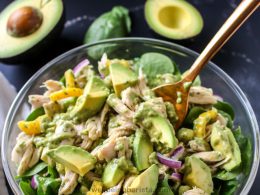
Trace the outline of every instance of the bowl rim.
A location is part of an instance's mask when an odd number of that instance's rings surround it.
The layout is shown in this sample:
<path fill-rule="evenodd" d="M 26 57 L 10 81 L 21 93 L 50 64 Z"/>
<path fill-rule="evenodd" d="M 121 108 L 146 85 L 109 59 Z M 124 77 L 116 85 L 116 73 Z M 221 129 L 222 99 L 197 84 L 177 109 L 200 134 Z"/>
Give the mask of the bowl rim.
<path fill-rule="evenodd" d="M 8 121 L 11 121 L 13 117 L 13 113 L 17 112 L 18 106 L 17 106 L 20 102 L 21 97 L 26 90 L 30 88 L 32 83 L 37 80 L 40 75 L 47 70 L 54 64 L 58 62 L 62 59 L 82 49 L 91 47 L 96 45 L 129 41 L 147 43 L 157 44 L 161 44 L 166 47 L 170 47 L 171 49 L 176 48 L 189 55 L 196 58 L 200 54 L 188 48 L 178 44 L 170 42 L 157 39 L 141 37 L 125 37 L 123 38 L 118 38 L 108 39 L 96 42 L 89 44 L 82 45 L 72 49 L 58 56 L 47 63 L 42 67 L 26 82 L 18 93 L 9 109 L 5 122 L 2 135 L 1 146 L 1 153 L 3 169 L 8 182 L 12 190 L 15 194 L 19 194 L 20 190 L 17 184 L 11 174 L 5 153 L 7 145 L 5 144 L 5 140 L 7 140 L 7 133 L 10 125 Z M 239 97 L 242 102 L 246 112 L 251 118 L 251 124 L 253 128 L 254 150 L 251 170 L 247 180 L 240 193 L 243 194 L 248 194 L 254 182 L 256 177 L 259 164 L 259 160 L 260 138 L 259 127 L 254 112 L 250 103 L 243 91 L 242 91 L 238 85 L 230 76 L 214 63 L 210 60 L 207 65 L 219 76 L 226 81 L 228 81 L 227 84 L 229 87 L 233 88 L 240 97 Z"/>

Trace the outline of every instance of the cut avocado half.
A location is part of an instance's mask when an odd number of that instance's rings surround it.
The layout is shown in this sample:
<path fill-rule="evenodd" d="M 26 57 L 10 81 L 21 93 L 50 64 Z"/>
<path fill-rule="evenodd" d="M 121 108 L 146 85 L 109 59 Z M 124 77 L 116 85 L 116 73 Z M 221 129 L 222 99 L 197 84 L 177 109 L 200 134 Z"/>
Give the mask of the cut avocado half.
<path fill-rule="evenodd" d="M 147 0 L 145 4 L 145 17 L 147 22 L 151 29 L 152 29 L 157 33 L 165 37 L 178 40 L 190 38 L 195 36 L 201 32 L 203 25 L 203 21 L 202 17 L 196 8 L 186 1 L 184 0 Z"/>
<path fill-rule="evenodd" d="M 37 0 L 18 0 L 20 1 L 15 1 L 8 5 L 0 14 L 0 60 L 9 63 L 21 63 L 29 59 L 36 58 L 38 53 L 42 52 L 47 46 L 49 47 L 51 42 L 59 35 L 62 30 L 64 22 L 64 9 L 63 5 L 62 0 L 51 0 L 47 1 Z M 29 16 L 25 17 L 27 13 Z"/>
<path fill-rule="evenodd" d="M 46 154 L 55 161 L 63 165 L 69 169 L 82 176 L 84 176 L 89 170 L 93 169 L 96 162 L 96 158 L 86 151 L 78 147 L 67 145 L 62 145 L 55 149 L 51 150 Z"/>

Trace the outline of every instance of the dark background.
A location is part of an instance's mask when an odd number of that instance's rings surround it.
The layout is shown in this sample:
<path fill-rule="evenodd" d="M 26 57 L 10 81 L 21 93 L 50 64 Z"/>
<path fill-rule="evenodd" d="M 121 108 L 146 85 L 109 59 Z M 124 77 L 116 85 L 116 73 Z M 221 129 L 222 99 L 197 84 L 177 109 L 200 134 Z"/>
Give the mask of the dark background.
<path fill-rule="evenodd" d="M 61 38 L 57 40 L 55 46 L 48 49 L 48 51 L 39 56 L 38 62 L 24 64 L 24 66 L 19 66 L 15 65 L 11 66 L 0 63 L 0 69 L 12 84 L 19 90 L 30 77 L 43 65 L 50 60 L 63 52 L 82 44 L 85 32 L 94 19 L 104 12 L 109 10 L 115 5 L 123 5 L 129 8 L 132 20 L 132 31 L 130 36 L 135 37 L 148 37 L 168 40 L 157 35 L 150 30 L 144 19 L 143 6 L 145 0 L 111 0 L 107 1 L 101 0 L 64 0 L 66 11 L 66 23 Z M 238 84 L 246 94 L 255 112 L 258 120 L 260 117 L 260 103 L 258 103 L 260 96 L 260 87 L 258 86 L 260 82 L 260 12 L 258 9 L 241 28 L 221 50 L 216 56 L 213 61 L 231 76 Z M 239 0 L 190 0 L 191 3 L 198 8 L 204 19 L 204 28 L 201 34 L 195 38 L 184 41 L 173 41 L 196 51 L 201 52 L 209 40 L 232 12 L 239 2 Z M 260 174 L 259 172 L 250 194 L 260 194 L 260 185 L 257 185 L 257 181 L 260 180 Z M 5 6 L 11 2 L 11 0 L 0 0 L 0 12 Z"/>

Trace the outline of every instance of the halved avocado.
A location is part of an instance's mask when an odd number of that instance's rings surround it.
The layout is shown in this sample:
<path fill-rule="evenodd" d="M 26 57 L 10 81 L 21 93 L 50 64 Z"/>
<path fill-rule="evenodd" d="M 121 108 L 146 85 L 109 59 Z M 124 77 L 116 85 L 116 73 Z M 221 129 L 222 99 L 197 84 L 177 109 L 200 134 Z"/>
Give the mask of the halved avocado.
<path fill-rule="evenodd" d="M 0 61 L 8 63 L 21 63 L 30 58 L 30 60 L 37 57 L 39 53 L 40 53 L 52 43 L 61 32 L 63 28 L 64 22 L 64 8 L 62 0 L 50 0 L 46 1 L 38 0 L 18 0 L 20 1 L 15 1 L 7 6 L 0 14 Z"/>
<path fill-rule="evenodd" d="M 201 32 L 203 25 L 203 20 L 200 14 L 197 9 L 185 0 L 147 0 L 145 6 L 145 17 L 148 24 L 155 32 L 165 37 L 178 40 L 190 38 L 195 36 Z"/>

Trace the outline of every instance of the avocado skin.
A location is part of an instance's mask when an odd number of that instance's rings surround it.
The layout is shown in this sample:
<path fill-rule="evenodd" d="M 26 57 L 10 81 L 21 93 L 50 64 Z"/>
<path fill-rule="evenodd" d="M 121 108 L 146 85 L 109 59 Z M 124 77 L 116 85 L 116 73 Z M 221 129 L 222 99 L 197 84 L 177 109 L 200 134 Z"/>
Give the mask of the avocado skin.
<path fill-rule="evenodd" d="M 57 37 L 59 37 L 63 30 L 66 19 L 65 9 L 64 2 L 63 5 L 63 12 L 61 17 L 59 21 L 50 33 L 44 38 L 34 46 L 25 52 L 15 56 L 7 58 L 0 58 L 0 61 L 6 64 L 7 65 L 26 65 L 25 63 L 29 62 L 33 62 L 37 60 L 39 60 L 39 56 L 43 56 L 44 51 L 46 51 L 46 49 L 51 47 L 54 43 Z"/>

